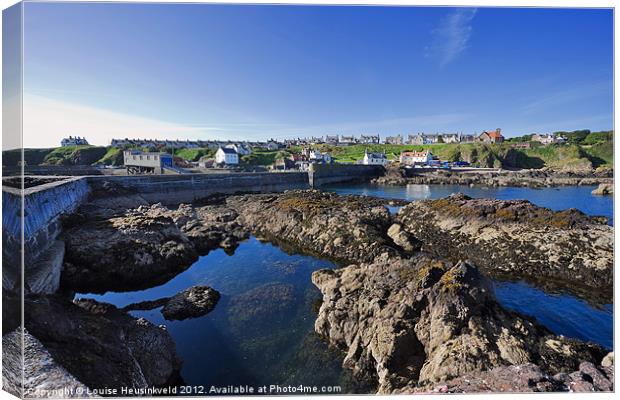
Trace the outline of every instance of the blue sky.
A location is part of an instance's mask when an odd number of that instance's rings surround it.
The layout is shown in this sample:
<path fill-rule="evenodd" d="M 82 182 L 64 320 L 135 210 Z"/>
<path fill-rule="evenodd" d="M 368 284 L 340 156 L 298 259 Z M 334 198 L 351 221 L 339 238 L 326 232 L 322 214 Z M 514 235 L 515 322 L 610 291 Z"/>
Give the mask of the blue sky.
<path fill-rule="evenodd" d="M 64 134 L 85 136 L 94 144 L 107 144 L 112 137 L 141 137 L 266 139 L 313 135 L 377 133 L 382 135 L 445 131 L 479 132 L 500 127 L 507 136 L 546 131 L 613 128 L 613 11 L 597 9 L 558 9 L 276 6 L 26 3 L 24 11 L 24 119 L 25 145 L 37 147 L 56 145 Z"/>

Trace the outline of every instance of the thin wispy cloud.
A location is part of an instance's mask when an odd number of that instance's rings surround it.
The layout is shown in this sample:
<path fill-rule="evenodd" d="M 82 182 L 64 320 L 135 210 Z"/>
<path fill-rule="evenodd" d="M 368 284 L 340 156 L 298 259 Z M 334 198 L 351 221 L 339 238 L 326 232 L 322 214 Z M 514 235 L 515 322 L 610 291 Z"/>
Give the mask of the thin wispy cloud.
<path fill-rule="evenodd" d="M 57 147 L 64 136 L 85 136 L 91 144 L 102 145 L 110 144 L 110 138 L 123 138 L 182 139 L 215 138 L 221 136 L 218 127 L 202 126 L 191 126 L 115 112 L 66 102 L 35 95 L 25 95 L 23 102 L 23 146 L 27 148 L 32 147 Z"/>
<path fill-rule="evenodd" d="M 533 100 L 522 107 L 522 111 L 526 114 L 531 114 L 547 110 L 547 109 L 577 102 L 582 102 L 597 96 L 601 96 L 608 93 L 611 99 L 613 87 L 613 82 L 596 82 L 592 83 L 578 85 L 564 89 L 559 90 L 555 92 L 545 94 Z"/>
<path fill-rule="evenodd" d="M 469 43 L 472 33 L 472 22 L 477 12 L 477 8 L 459 8 L 454 10 L 442 18 L 438 26 L 432 31 L 433 39 L 431 45 L 427 47 L 427 57 L 434 58 L 438 60 L 440 66 L 445 66 L 453 61 L 468 48 Z"/>

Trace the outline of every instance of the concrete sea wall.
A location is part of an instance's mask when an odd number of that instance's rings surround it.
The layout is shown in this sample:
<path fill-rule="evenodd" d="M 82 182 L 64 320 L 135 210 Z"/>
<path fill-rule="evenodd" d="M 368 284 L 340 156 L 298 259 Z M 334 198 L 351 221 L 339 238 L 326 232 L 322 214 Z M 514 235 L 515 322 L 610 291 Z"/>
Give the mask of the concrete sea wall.
<path fill-rule="evenodd" d="M 231 194 L 239 192 L 262 192 L 281 191 L 296 188 L 304 189 L 309 187 L 307 172 L 287 172 L 285 173 L 243 173 L 167 175 L 102 176 L 88 177 L 88 181 L 93 191 L 101 190 L 106 181 L 115 185 L 120 186 L 132 192 L 140 194 L 144 199 L 150 202 L 160 202 L 164 204 L 177 204 L 183 202 L 191 202 L 217 193 Z"/>
<path fill-rule="evenodd" d="M 376 177 L 381 176 L 386 172 L 384 166 L 374 165 L 342 164 L 311 164 L 308 175 L 310 186 L 317 189 L 323 185 L 329 184 L 360 181 L 366 181 Z"/>
<path fill-rule="evenodd" d="M 38 259 L 56 260 L 56 265 L 63 260 L 56 252 L 64 252 L 64 248 L 56 240 L 61 231 L 60 215 L 75 211 L 88 196 L 90 189 L 86 178 L 70 178 L 25 189 L 22 196 L 22 190 L 3 186 L 3 213 L 2 217 L 3 241 L 3 288 L 11 289 L 20 278 L 21 260 L 21 243 L 23 234 L 24 256 L 24 261 L 27 271 L 34 271 Z M 25 280 L 27 281 L 36 274 L 30 275 L 26 272 Z M 57 285 L 55 276 L 50 284 Z M 47 287 L 44 291 L 54 290 L 52 287 Z M 32 282 L 34 286 L 40 286 L 37 282 Z M 23 206 L 23 227 L 22 224 L 22 204 Z M 45 254 L 52 250 L 55 254 Z M 49 275 L 43 279 L 50 280 Z"/>
<path fill-rule="evenodd" d="M 3 288 L 11 290 L 21 282 L 21 246 L 22 234 L 24 242 L 25 282 L 27 291 L 50 293 L 58 289 L 64 254 L 64 243 L 58 239 L 62 228 L 60 215 L 73 212 L 92 194 L 105 193 L 107 184 L 123 188 L 126 192 L 139 194 L 148 202 L 170 205 L 191 202 L 216 194 L 227 194 L 257 192 L 275 192 L 290 189 L 305 189 L 332 183 L 366 180 L 384 174 L 384 168 L 380 166 L 327 164 L 312 166 L 309 172 L 247 173 L 198 174 L 176 175 L 93 176 L 79 177 L 59 177 L 57 181 L 41 180 L 44 184 L 27 188 L 23 190 L 3 185 Z M 24 209 L 23 228 L 22 232 L 22 204 Z"/>

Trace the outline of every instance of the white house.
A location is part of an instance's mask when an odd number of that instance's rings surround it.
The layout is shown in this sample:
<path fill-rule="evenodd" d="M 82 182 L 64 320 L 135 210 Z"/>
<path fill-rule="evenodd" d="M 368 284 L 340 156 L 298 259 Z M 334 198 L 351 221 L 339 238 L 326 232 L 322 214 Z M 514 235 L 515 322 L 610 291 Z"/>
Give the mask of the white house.
<path fill-rule="evenodd" d="M 219 147 L 215 155 L 215 162 L 218 164 L 233 165 L 237 165 L 239 162 L 239 158 L 237 152 L 233 149 L 225 147 Z"/>
<path fill-rule="evenodd" d="M 384 153 L 369 153 L 366 149 L 362 163 L 362 164 L 367 165 L 380 165 L 384 166 L 388 164 L 388 160 L 386 154 Z"/>
<path fill-rule="evenodd" d="M 318 150 L 309 150 L 308 159 L 312 161 L 318 162 L 323 161 L 323 154 Z"/>
<path fill-rule="evenodd" d="M 239 155 L 248 155 L 252 153 L 251 149 L 247 146 L 244 144 L 238 144 L 235 143 L 224 146 L 227 148 L 233 149 Z"/>
<path fill-rule="evenodd" d="M 424 164 L 428 164 L 432 159 L 432 153 L 429 151 L 419 151 L 421 152 L 413 151 L 407 151 L 401 153 L 399 160 L 401 164 L 405 165 Z"/>
<path fill-rule="evenodd" d="M 266 143 L 265 148 L 270 151 L 278 150 L 280 147 L 278 143 L 272 140 L 271 140 Z"/>

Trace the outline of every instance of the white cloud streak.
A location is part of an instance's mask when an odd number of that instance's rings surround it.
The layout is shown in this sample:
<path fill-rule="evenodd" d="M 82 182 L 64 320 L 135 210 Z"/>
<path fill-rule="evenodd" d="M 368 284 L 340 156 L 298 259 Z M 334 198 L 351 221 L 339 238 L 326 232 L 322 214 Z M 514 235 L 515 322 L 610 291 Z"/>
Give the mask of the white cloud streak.
<path fill-rule="evenodd" d="M 433 42 L 428 48 L 427 56 L 438 59 L 440 66 L 444 66 L 452 62 L 462 53 L 467 49 L 472 33 L 472 21 L 477 12 L 477 8 L 459 8 L 442 18 L 438 26 L 432 31 L 433 37 Z"/>
<path fill-rule="evenodd" d="M 221 136 L 218 128 L 205 126 L 191 126 L 135 116 L 61 101 L 35 95 L 25 95 L 23 103 L 23 147 L 57 147 L 64 136 L 85 136 L 90 144 L 101 145 L 109 144 L 111 138 L 123 138 L 127 137 L 161 139 L 165 138 L 174 139 L 206 139 Z"/>

